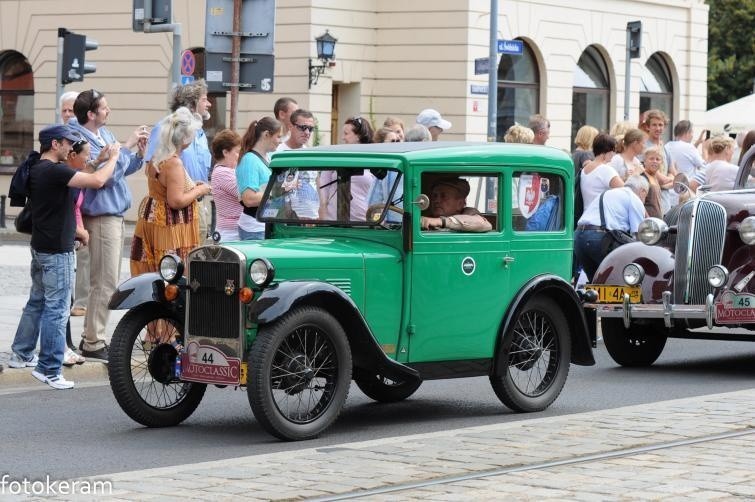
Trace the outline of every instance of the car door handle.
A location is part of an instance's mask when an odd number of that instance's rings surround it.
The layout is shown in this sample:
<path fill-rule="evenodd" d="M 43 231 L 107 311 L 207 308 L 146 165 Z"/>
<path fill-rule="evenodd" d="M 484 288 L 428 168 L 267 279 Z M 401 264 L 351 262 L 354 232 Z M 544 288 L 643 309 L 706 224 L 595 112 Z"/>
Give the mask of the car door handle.
<path fill-rule="evenodd" d="M 515 261 L 515 258 L 511 256 L 505 256 L 503 259 L 504 266 L 507 266 Z"/>

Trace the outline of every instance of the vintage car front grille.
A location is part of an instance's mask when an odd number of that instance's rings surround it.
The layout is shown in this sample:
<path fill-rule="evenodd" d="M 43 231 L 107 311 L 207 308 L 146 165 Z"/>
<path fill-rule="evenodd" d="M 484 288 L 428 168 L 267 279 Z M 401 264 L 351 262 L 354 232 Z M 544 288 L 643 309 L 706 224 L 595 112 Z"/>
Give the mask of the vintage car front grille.
<path fill-rule="evenodd" d="M 194 337 L 235 338 L 239 337 L 241 306 L 238 295 L 239 288 L 243 286 L 243 268 L 245 264 L 238 261 L 225 261 L 235 257 L 226 255 L 205 261 L 196 257 L 190 260 L 188 282 L 188 315 L 187 323 L 188 333 Z"/>
<path fill-rule="evenodd" d="M 720 204 L 703 199 L 689 202 L 680 209 L 678 220 L 674 277 L 674 304 L 703 304 L 707 295 L 714 290 L 708 283 L 707 274 L 712 265 L 721 263 L 726 227 L 726 211 Z"/>

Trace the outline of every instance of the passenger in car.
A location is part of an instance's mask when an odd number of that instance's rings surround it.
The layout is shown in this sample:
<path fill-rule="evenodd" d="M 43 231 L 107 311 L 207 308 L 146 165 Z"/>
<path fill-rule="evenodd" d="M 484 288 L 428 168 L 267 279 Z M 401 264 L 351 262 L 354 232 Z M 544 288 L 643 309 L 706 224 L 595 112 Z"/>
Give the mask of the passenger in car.
<path fill-rule="evenodd" d="M 430 203 L 430 216 L 421 216 L 421 229 L 429 230 L 447 229 L 462 232 L 489 232 L 492 228 L 491 223 L 481 215 L 477 209 L 466 206 L 466 199 L 470 191 L 470 185 L 466 180 L 457 177 L 453 178 L 441 178 L 434 183 L 431 190 Z"/>

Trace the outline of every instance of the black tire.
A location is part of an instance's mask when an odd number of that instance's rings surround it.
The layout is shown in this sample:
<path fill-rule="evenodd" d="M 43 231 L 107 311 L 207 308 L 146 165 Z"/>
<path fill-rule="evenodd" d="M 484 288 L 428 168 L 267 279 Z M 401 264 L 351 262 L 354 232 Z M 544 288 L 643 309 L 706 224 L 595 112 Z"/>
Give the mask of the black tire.
<path fill-rule="evenodd" d="M 623 319 L 613 318 L 601 318 L 601 324 L 603 340 L 609 354 L 616 363 L 628 367 L 646 367 L 652 365 L 661 354 L 668 338 L 655 327 L 644 325 L 631 325 L 629 329 L 624 328 Z"/>
<path fill-rule="evenodd" d="M 556 302 L 546 297 L 535 297 L 527 302 L 523 309 L 518 312 L 509 330 L 505 335 L 498 356 L 502 374 L 490 376 L 491 384 L 498 398 L 510 409 L 520 412 L 533 412 L 545 410 L 558 396 L 562 390 L 569 372 L 571 348 L 571 337 L 566 317 Z"/>
<path fill-rule="evenodd" d="M 366 375 L 355 376 L 354 380 L 360 390 L 370 398 L 376 401 L 388 403 L 401 401 L 411 396 L 422 384 L 422 380 L 410 381 L 395 381 L 379 375 L 373 374 L 364 374 Z"/>
<path fill-rule="evenodd" d="M 253 414 L 267 432 L 283 440 L 303 440 L 315 438 L 336 420 L 348 395 L 352 370 L 352 357 L 347 337 L 342 327 L 335 318 L 322 309 L 314 307 L 303 307 L 293 310 L 272 324 L 261 327 L 251 347 L 248 363 L 250 384 L 246 387 Z"/>
<path fill-rule="evenodd" d="M 173 370 L 178 347 L 183 341 L 183 323 L 172 314 L 155 302 L 141 305 L 127 312 L 114 331 L 109 350 L 109 362 L 108 367 L 111 389 L 119 405 L 127 415 L 140 424 L 150 427 L 164 427 L 178 425 L 193 413 L 201 401 L 206 389 L 206 384 L 179 381 L 173 377 Z M 163 326 L 160 340 L 148 340 L 148 329 L 153 331 L 156 325 Z"/>

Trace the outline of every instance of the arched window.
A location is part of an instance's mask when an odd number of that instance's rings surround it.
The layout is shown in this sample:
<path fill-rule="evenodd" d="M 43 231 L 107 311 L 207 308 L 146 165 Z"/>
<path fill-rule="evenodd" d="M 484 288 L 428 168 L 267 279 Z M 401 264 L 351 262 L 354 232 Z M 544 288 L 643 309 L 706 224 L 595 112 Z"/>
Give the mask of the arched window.
<path fill-rule="evenodd" d="M 12 50 L 0 51 L 0 173 L 13 173 L 20 162 L 34 147 L 34 97 L 33 74 L 31 66 L 26 58 L 20 53 Z"/>
<path fill-rule="evenodd" d="M 498 69 L 498 102 L 496 140 L 502 141 L 507 129 L 516 122 L 526 126 L 531 115 L 539 112 L 540 75 L 533 51 L 525 41 L 523 55 L 514 55 L 502 54 Z"/>
<path fill-rule="evenodd" d="M 583 52 L 579 59 L 575 69 L 573 87 L 571 144 L 573 145 L 577 130 L 584 125 L 590 125 L 598 129 L 607 131 L 609 126 L 610 80 L 605 60 L 596 47 L 588 46 Z"/>
<path fill-rule="evenodd" d="M 641 114 L 650 109 L 659 109 L 663 111 L 669 119 L 669 123 L 664 132 L 664 140 L 667 141 L 671 138 L 671 133 L 674 122 L 673 113 L 673 81 L 670 69 L 664 58 L 658 53 L 654 53 L 649 59 L 642 70 L 641 80 L 640 101 L 640 112 Z"/>

